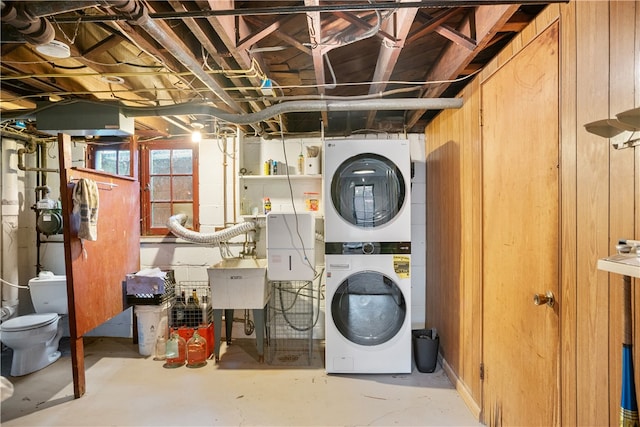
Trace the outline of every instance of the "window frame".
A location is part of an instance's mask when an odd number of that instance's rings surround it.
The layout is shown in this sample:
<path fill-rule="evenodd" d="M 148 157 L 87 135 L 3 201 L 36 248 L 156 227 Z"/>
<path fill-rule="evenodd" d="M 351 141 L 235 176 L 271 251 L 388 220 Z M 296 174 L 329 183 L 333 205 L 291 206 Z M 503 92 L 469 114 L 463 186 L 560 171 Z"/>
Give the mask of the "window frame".
<path fill-rule="evenodd" d="M 101 172 L 108 173 L 119 176 L 135 176 L 137 159 L 136 152 L 136 146 L 130 142 L 122 142 L 124 143 L 102 144 L 92 144 L 88 145 L 86 153 L 86 164 L 91 168 Z M 129 171 L 118 171 L 114 173 L 96 168 L 97 153 L 103 151 L 118 151 L 117 157 L 119 158 L 119 152 L 129 152 Z M 118 168 L 118 162 L 116 162 L 116 168 Z"/>
<path fill-rule="evenodd" d="M 199 175 L 198 171 L 199 159 L 199 146 L 190 141 L 184 140 L 159 140 L 142 143 L 139 143 L 140 147 L 140 175 L 141 195 L 140 199 L 141 217 L 141 236 L 166 236 L 171 234 L 167 227 L 153 227 L 151 223 L 151 202 L 150 198 L 151 194 L 150 187 L 151 178 L 150 167 L 151 152 L 155 150 L 177 150 L 190 149 L 192 152 L 192 172 L 190 175 L 192 178 L 192 197 L 193 211 L 192 226 L 187 228 L 198 232 L 200 227 L 199 218 Z M 169 176 L 187 176 L 190 174 L 172 174 L 170 171 Z M 169 204 L 181 203 L 171 198 Z"/>

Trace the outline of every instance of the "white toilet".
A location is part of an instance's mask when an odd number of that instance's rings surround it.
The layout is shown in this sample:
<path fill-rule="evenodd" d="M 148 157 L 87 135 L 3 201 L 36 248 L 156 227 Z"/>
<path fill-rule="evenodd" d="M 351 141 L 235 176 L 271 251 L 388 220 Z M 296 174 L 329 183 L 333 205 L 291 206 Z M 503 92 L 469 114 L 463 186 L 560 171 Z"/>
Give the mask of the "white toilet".
<path fill-rule="evenodd" d="M 29 280 L 29 288 L 32 302 L 36 313 L 16 317 L 0 324 L 0 340 L 7 346 L 13 349 L 13 356 L 10 376 L 22 376 L 41 369 L 56 361 L 62 355 L 58 350 L 59 341 L 63 334 L 61 315 L 68 315 L 66 276 L 57 276 L 50 272 L 40 272 L 39 277 Z"/>

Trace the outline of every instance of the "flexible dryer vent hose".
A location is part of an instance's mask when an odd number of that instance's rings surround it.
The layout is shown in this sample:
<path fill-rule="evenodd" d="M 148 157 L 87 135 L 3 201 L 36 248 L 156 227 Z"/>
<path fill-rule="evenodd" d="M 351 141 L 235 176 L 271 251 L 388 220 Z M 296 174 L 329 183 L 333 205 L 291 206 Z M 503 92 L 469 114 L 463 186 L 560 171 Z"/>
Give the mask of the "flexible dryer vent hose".
<path fill-rule="evenodd" d="M 235 237 L 256 229 L 259 224 L 255 222 L 251 221 L 244 222 L 214 233 L 201 233 L 185 228 L 184 225 L 187 219 L 187 214 L 177 214 L 170 217 L 167 223 L 168 229 L 176 236 L 195 243 L 216 244 L 227 241 Z"/>

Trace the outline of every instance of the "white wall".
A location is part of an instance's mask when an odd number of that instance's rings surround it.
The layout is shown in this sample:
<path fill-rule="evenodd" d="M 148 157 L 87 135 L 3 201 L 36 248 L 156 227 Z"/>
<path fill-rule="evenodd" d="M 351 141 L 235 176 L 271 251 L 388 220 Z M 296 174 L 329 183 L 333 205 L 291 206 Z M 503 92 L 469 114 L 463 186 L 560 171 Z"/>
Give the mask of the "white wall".
<path fill-rule="evenodd" d="M 228 138 L 226 154 L 222 150 L 222 142 L 215 140 L 205 140 L 200 143 L 200 233 L 210 233 L 221 227 L 240 220 L 238 181 L 236 177 L 240 169 L 240 147 L 243 142 L 238 140 L 234 149 L 232 140 Z M 368 138 L 408 138 L 411 143 L 411 153 L 415 174 L 412 180 L 412 269 L 412 328 L 424 328 L 426 303 L 425 241 L 426 231 L 425 227 L 426 207 L 425 203 L 426 173 L 425 153 L 422 134 L 397 135 L 381 134 L 357 135 L 357 139 Z M 196 244 L 173 237 L 157 238 L 141 237 L 141 268 L 156 267 L 174 270 L 177 282 L 195 281 L 208 282 L 207 268 L 222 259 L 219 248 L 208 245 Z M 20 253 L 19 259 L 21 284 L 26 284 L 29 278 L 36 276 L 36 252 L 35 215 L 30 208 L 35 202 L 35 173 L 18 171 L 21 206 L 19 219 Z M 64 274 L 64 252 L 61 236 L 50 236 L 41 246 L 41 264 L 43 269 L 52 271 L 57 274 Z M 131 309 L 127 311 L 92 331 L 90 335 L 116 336 L 131 337 Z M 321 138 L 295 138 L 286 140 L 287 152 L 293 147 L 308 145 L 322 145 Z M 269 140 L 260 156 L 277 158 L 282 149 L 281 140 Z M 48 174 L 48 183 L 52 188 L 52 198 L 59 198 L 59 182 L 57 174 Z M 53 142 L 47 151 L 49 167 L 57 167 L 57 147 Z M 28 295 L 21 291 L 20 314 L 33 311 Z M 74 151 L 74 163 L 81 167 L 84 156 L 84 144 L 76 144 Z M 232 254 L 237 255 L 242 248 L 243 237 L 237 237 L 229 246 Z M 264 237 L 262 229 L 258 234 L 258 255 L 265 257 Z M 35 167 L 35 155 L 25 157 L 25 165 Z M 223 202 L 223 183 L 226 174 L 227 208 Z M 321 338 L 325 329 L 319 324 L 314 331 L 316 337 Z M 318 260 L 322 261 L 323 245 L 318 243 L 316 250 Z M 289 164 L 297 164 L 297 155 L 288 155 Z M 256 142 L 256 138 L 246 138 L 247 142 Z M 305 196 L 296 194 L 300 198 Z"/>

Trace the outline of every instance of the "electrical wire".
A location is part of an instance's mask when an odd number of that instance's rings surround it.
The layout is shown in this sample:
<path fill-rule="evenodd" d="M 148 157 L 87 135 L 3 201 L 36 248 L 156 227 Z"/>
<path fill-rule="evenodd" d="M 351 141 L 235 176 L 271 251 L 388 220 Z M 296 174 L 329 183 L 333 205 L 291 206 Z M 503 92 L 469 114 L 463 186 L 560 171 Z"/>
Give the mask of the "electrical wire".
<path fill-rule="evenodd" d="M 14 287 L 20 289 L 30 289 L 28 286 L 18 285 L 11 283 L 0 278 L 0 282 L 1 282 L 9 286 Z"/>

